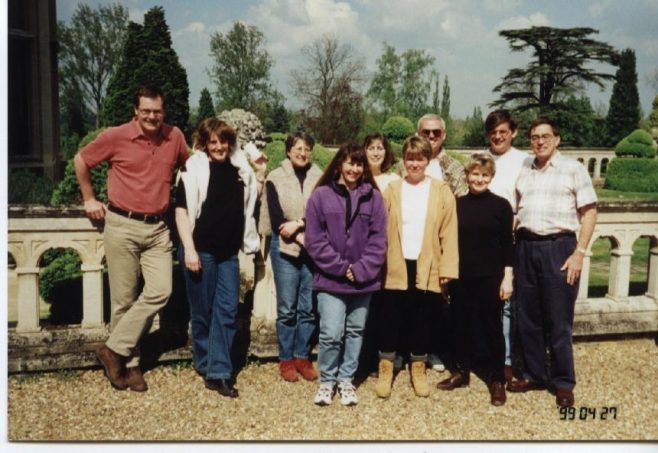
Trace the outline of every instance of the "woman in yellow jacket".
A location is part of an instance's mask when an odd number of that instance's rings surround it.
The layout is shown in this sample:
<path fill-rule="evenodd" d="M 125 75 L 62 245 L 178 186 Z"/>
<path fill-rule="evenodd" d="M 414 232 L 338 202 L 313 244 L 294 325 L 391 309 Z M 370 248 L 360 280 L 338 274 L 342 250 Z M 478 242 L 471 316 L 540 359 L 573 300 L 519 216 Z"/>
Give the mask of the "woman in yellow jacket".
<path fill-rule="evenodd" d="M 455 199 L 448 184 L 424 175 L 431 156 L 431 146 L 427 139 L 414 136 L 404 142 L 402 152 L 406 175 L 404 179 L 391 182 L 384 196 L 388 217 L 388 247 L 384 288 L 392 291 L 392 297 L 382 301 L 382 321 L 379 332 L 379 370 L 376 392 L 379 397 L 386 398 L 390 396 L 393 374 L 393 364 L 402 318 L 410 322 L 409 336 L 411 379 L 416 396 L 427 397 L 429 392 L 425 370 L 430 320 L 428 316 L 430 304 L 443 303 L 441 292 L 447 300 L 447 282 L 458 277 L 458 241 L 456 208 Z"/>

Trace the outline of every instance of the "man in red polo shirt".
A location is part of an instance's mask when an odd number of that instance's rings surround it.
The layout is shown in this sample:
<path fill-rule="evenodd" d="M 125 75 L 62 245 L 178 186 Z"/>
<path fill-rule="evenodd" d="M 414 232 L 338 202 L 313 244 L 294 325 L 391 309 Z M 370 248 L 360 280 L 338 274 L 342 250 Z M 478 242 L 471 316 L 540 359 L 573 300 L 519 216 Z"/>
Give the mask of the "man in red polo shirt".
<path fill-rule="evenodd" d="M 144 391 L 148 388 L 140 369 L 138 342 L 155 315 L 167 302 L 172 290 L 172 244 L 168 227 L 163 218 L 168 208 L 173 171 L 178 166 L 183 165 L 188 156 L 188 149 L 183 134 L 178 128 L 164 124 L 164 93 L 157 87 L 145 86 L 137 91 L 134 102 L 134 119 L 125 124 L 107 129 L 92 142 L 79 151 L 74 160 L 76 173 L 83 197 L 86 215 L 93 220 L 105 219 L 104 245 L 108 269 L 112 308 L 111 333 L 106 343 L 96 353 L 112 386 L 120 390 Z M 93 191 L 90 169 L 104 161 L 109 163 L 107 188 L 109 202 L 107 206 L 97 200 Z M 145 281 L 140 293 L 140 275 Z"/>

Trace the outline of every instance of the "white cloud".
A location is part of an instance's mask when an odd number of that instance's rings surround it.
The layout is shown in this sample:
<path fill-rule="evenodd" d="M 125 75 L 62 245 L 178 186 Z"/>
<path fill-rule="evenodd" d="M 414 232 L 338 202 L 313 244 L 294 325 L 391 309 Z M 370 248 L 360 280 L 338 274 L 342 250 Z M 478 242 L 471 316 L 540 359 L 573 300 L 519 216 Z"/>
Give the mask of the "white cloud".
<path fill-rule="evenodd" d="M 516 16 L 505 20 L 498 24 L 496 28 L 497 30 L 514 29 L 529 28 L 533 26 L 550 26 L 550 21 L 547 16 L 543 13 L 538 12 L 527 16 Z"/>
<path fill-rule="evenodd" d="M 484 6 L 485 10 L 491 13 L 505 13 L 511 11 L 516 10 L 520 8 L 523 2 L 522 0 L 484 0 Z"/>

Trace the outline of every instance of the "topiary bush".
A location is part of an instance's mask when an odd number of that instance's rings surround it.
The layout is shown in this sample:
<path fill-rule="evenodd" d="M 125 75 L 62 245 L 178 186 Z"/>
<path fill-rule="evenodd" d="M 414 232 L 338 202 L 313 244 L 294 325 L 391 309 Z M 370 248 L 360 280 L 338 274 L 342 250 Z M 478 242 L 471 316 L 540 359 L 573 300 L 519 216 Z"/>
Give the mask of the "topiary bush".
<path fill-rule="evenodd" d="M 280 141 L 273 141 L 266 145 L 263 151 L 268 157 L 267 168 L 268 173 L 280 166 L 281 162 L 286 158 L 285 147 L 285 143 Z M 328 165 L 335 153 L 329 150 L 320 144 L 315 144 L 312 153 L 312 159 L 323 171 Z"/>
<path fill-rule="evenodd" d="M 409 136 L 415 132 L 415 128 L 412 122 L 408 119 L 401 116 L 392 116 L 386 120 L 382 127 L 382 133 L 388 140 L 396 142 L 402 142 Z"/>
<path fill-rule="evenodd" d="M 269 136 L 271 142 L 279 141 L 281 142 L 285 142 L 287 138 L 288 134 L 279 132 L 273 132 L 267 135 Z"/>
<path fill-rule="evenodd" d="M 68 160 L 65 170 L 63 179 L 59 183 L 53 192 L 50 201 L 51 205 L 77 205 L 82 204 L 82 197 L 77 179 L 75 173 L 73 157 Z M 92 185 L 97 199 L 103 203 L 107 203 L 107 172 L 108 164 L 105 162 L 91 169 L 92 179 Z M 84 147 L 96 138 L 106 128 L 101 128 L 94 131 L 90 132 L 80 141 L 79 148 Z"/>
<path fill-rule="evenodd" d="M 620 141 L 615 148 L 615 154 L 619 157 L 625 157 L 646 158 L 650 159 L 656 157 L 656 145 L 650 133 L 641 129 L 637 129 Z"/>
<path fill-rule="evenodd" d="M 81 260 L 78 254 L 72 249 L 51 249 L 44 253 L 41 264 L 41 268 L 39 278 L 39 290 L 42 298 L 47 302 L 52 302 L 53 292 L 58 285 L 77 279 L 81 277 Z"/>
<path fill-rule="evenodd" d="M 54 189 L 54 183 L 46 176 L 40 176 L 27 169 L 13 169 L 9 171 L 8 180 L 8 203 L 13 204 L 48 204 Z"/>
<path fill-rule="evenodd" d="M 654 159 L 638 158 L 631 159 L 625 158 L 612 159 L 612 161 L 608 164 L 604 188 L 621 191 L 638 192 L 658 192 L 658 160 Z"/>

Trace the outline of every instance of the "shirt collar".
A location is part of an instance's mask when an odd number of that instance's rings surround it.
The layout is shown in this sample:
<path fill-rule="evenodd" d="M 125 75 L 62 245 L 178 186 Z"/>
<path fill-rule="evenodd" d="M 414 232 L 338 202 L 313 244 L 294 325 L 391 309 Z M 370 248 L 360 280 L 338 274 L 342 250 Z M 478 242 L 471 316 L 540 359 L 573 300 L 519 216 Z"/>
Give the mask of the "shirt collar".
<path fill-rule="evenodd" d="M 559 166 L 559 162 L 561 159 L 561 155 L 558 149 L 555 153 L 547 163 L 546 167 L 555 167 Z M 541 170 L 537 167 L 536 162 L 536 158 L 534 158 L 532 162 L 532 168 L 536 170 Z"/>
<path fill-rule="evenodd" d="M 130 137 L 131 141 L 133 141 L 141 137 L 148 138 L 142 132 L 139 126 L 136 118 L 133 118 L 131 122 L 133 130 Z M 171 132 L 172 127 L 166 124 L 162 124 L 162 125 L 159 131 L 159 136 L 163 139 L 167 141 L 171 140 L 170 132 Z"/>

